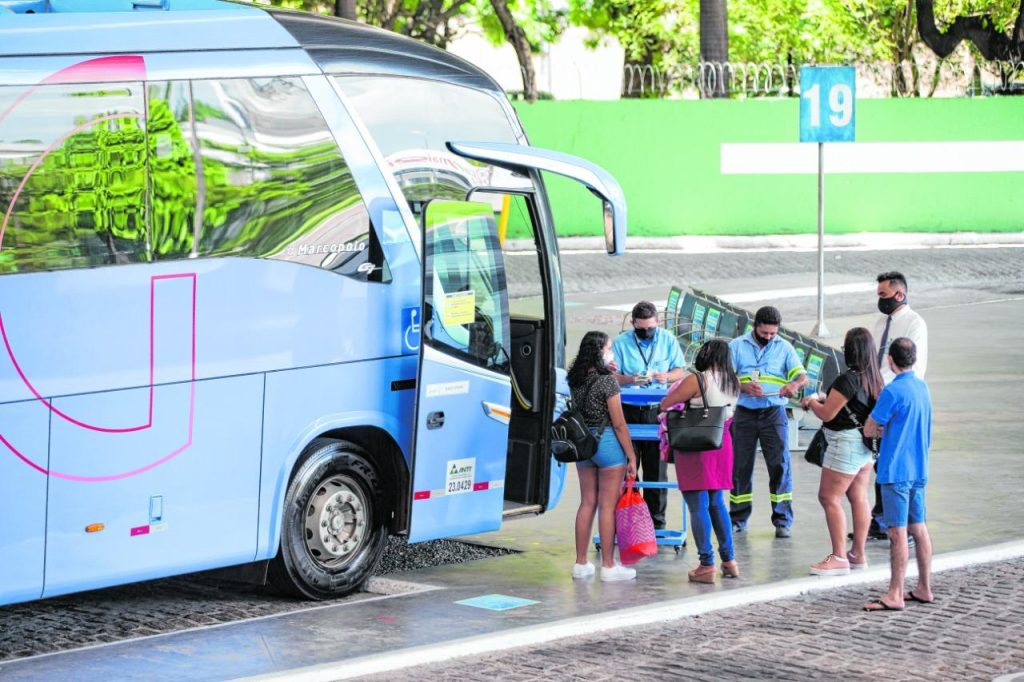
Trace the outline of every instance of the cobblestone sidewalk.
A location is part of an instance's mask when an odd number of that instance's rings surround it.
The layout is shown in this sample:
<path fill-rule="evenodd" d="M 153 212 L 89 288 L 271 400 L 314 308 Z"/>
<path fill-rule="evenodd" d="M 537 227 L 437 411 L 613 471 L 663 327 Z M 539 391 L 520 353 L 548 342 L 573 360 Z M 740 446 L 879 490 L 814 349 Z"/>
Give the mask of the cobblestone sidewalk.
<path fill-rule="evenodd" d="M 466 658 L 365 678 L 391 682 L 418 680 L 583 680 L 590 682 L 605 680 L 991 680 L 999 676 L 1024 671 L 1024 558 L 935 574 L 934 579 L 935 604 L 926 605 L 909 602 L 903 612 L 866 613 L 860 610 L 864 602 L 883 593 L 883 584 L 847 588 L 798 598 L 734 608 L 690 618 L 625 630 L 618 630 L 485 656 Z"/>

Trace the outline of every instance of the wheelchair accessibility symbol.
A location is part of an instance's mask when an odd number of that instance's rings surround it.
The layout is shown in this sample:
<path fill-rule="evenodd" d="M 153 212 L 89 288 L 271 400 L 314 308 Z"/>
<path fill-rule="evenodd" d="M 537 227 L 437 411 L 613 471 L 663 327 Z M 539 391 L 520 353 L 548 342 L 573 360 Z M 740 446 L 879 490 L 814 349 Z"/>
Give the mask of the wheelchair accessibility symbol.
<path fill-rule="evenodd" d="M 403 309 L 402 317 L 403 337 L 404 351 L 411 352 L 419 351 L 421 335 L 421 328 L 420 309 L 417 307 Z"/>

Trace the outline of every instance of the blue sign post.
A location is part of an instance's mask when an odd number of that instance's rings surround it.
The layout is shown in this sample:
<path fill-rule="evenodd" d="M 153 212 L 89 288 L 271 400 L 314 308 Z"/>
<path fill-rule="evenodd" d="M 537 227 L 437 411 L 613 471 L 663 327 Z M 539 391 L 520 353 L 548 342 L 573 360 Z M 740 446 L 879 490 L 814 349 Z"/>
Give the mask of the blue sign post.
<path fill-rule="evenodd" d="M 802 67 L 800 73 L 800 142 L 818 142 L 818 319 L 812 335 L 818 337 L 828 337 L 829 333 L 824 320 L 824 142 L 853 142 L 855 127 L 856 75 L 855 67 Z"/>

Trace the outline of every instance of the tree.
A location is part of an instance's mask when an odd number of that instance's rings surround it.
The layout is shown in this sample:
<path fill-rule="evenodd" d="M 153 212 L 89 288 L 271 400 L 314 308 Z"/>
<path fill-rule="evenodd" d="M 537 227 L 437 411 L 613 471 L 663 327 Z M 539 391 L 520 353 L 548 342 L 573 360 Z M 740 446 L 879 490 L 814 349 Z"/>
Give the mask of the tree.
<path fill-rule="evenodd" d="M 354 21 L 358 19 L 356 0 L 335 0 L 334 11 L 334 15 L 349 20 Z"/>
<path fill-rule="evenodd" d="M 516 54 L 522 76 L 524 98 L 531 102 L 537 100 L 538 92 L 532 55 L 541 50 L 542 46 L 555 41 L 565 28 L 566 11 L 554 8 L 548 0 L 478 0 L 474 13 L 469 13 L 468 20 L 475 20 L 482 26 L 485 36 L 494 44 L 510 43 Z"/>
<path fill-rule="evenodd" d="M 674 68 L 695 62 L 698 56 L 697 0 L 571 0 L 570 19 L 573 23 L 591 29 L 593 37 L 590 43 L 596 46 L 604 36 L 611 36 L 618 40 L 625 52 L 625 67 L 622 93 L 623 97 L 660 96 L 665 94 L 673 84 L 668 76 Z"/>
<path fill-rule="evenodd" d="M 1016 18 L 1011 23 L 1012 5 L 1006 0 L 986 3 L 987 13 L 971 12 L 970 3 L 953 3 L 956 14 L 944 31 L 940 31 L 936 23 L 934 0 L 916 0 L 918 30 L 924 43 L 941 58 L 948 57 L 963 40 L 969 40 L 985 59 L 1015 63 L 1024 61 L 1024 0 L 1020 0 L 1016 8 Z M 968 11 L 961 14 L 962 9 Z"/>
<path fill-rule="evenodd" d="M 469 12 L 473 6 L 473 0 L 332 0 L 270 0 L 274 6 L 336 16 L 352 20 L 357 20 L 426 42 L 443 49 L 458 33 L 460 26 L 456 20 Z"/>
<path fill-rule="evenodd" d="M 702 97 L 729 97 L 727 65 L 729 60 L 728 39 L 728 17 L 726 0 L 700 0 L 700 59 L 702 66 L 700 77 L 700 89 Z"/>

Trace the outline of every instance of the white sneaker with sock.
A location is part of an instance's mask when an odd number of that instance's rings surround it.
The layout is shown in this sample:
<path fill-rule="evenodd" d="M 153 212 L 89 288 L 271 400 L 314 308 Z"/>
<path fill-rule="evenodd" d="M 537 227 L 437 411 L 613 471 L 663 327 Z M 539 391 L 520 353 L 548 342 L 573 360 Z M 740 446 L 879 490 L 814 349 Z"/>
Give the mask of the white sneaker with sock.
<path fill-rule="evenodd" d="M 586 564 L 574 564 L 572 571 L 572 575 L 573 579 L 584 579 L 593 576 L 595 573 L 595 568 L 594 564 L 588 561 Z"/>
<path fill-rule="evenodd" d="M 612 567 L 602 567 L 601 572 L 601 581 L 607 582 L 616 581 L 625 581 L 635 579 L 636 575 L 635 569 L 623 566 L 620 564 L 616 564 Z"/>

